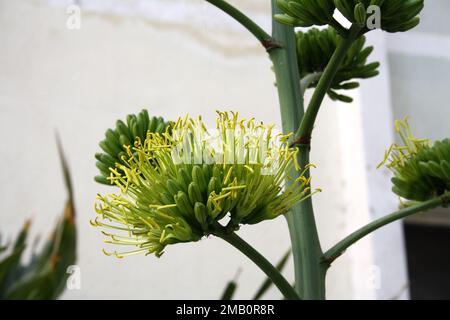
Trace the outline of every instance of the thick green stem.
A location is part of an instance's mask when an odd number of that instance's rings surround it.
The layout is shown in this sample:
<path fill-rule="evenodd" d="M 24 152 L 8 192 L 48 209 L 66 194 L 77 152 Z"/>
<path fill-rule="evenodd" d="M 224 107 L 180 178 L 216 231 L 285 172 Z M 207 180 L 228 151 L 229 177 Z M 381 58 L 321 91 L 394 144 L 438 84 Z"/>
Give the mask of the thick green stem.
<path fill-rule="evenodd" d="M 316 225 L 312 201 L 311 196 L 295 206 L 293 210 L 298 210 L 295 221 L 297 224 L 297 229 L 290 232 L 296 232 L 297 241 L 299 242 L 300 255 L 301 285 L 299 289 L 301 289 L 303 299 L 308 300 L 321 300 L 325 299 L 325 284 L 326 268 L 322 268 L 321 262 L 322 252 Z M 310 163 L 309 158 L 309 146 L 300 145 L 300 149 L 299 162 L 302 167 Z M 309 172 L 305 172 L 305 177 L 309 178 Z"/>
<path fill-rule="evenodd" d="M 236 233 L 216 232 L 215 235 L 216 235 L 229 243 L 240 251 L 244 254 L 251 260 L 269 277 L 278 288 L 285 297 L 287 299 L 294 300 L 298 300 L 299 296 L 294 289 L 290 284 L 274 266 L 263 256 L 250 245 L 237 235 Z"/>
<path fill-rule="evenodd" d="M 264 47 L 269 48 L 274 45 L 272 41 L 272 37 L 267 33 L 258 25 L 251 19 L 239 10 L 225 1 L 223 0 L 205 0 L 220 9 L 226 13 L 237 21 L 258 39 Z"/>
<path fill-rule="evenodd" d="M 450 192 L 448 192 L 441 197 L 437 197 L 428 201 L 423 202 L 413 206 L 405 208 L 376 220 L 370 223 L 349 235 L 327 251 L 323 256 L 323 263 L 330 265 L 333 261 L 344 253 L 346 249 L 362 238 L 380 228 L 390 223 L 404 218 L 411 215 L 429 210 L 449 203 Z"/>
<path fill-rule="evenodd" d="M 325 299 L 324 274 L 320 269 L 320 260 L 322 253 L 316 227 L 311 199 L 309 198 L 293 207 L 290 213 L 286 215 L 291 238 L 295 273 L 296 290 L 303 299 Z M 294 31 L 292 27 L 282 25 L 273 20 L 272 38 L 282 47 L 269 51 L 273 63 L 279 99 L 283 129 L 284 133 L 295 132 L 299 126 L 304 114 L 303 105 L 303 98 L 301 92 Z M 300 152 L 299 159 L 300 165 L 304 167 L 309 163 L 308 152 Z M 272 1 L 273 14 L 280 13 L 274 1 Z M 298 176 L 298 172 L 290 172 L 293 178 Z"/>
<path fill-rule="evenodd" d="M 325 299 L 325 280 L 327 269 L 327 265 L 322 263 L 322 252 L 316 226 L 312 202 L 312 198 L 308 198 L 293 209 L 294 221 L 290 221 L 289 225 L 291 233 L 295 233 L 293 240 L 298 241 L 300 251 L 298 261 L 300 265 L 295 267 L 300 269 L 301 285 L 296 289 L 301 291 L 303 299 Z M 348 38 L 342 38 L 336 50 L 320 78 L 311 100 L 298 128 L 299 138 L 296 142 L 300 149 L 299 162 L 302 167 L 306 166 L 309 162 L 310 144 L 311 135 L 318 112 L 325 96 L 330 87 L 335 76 L 344 58 L 357 36 L 358 28 L 352 26 L 349 32 Z M 309 177 L 309 170 L 305 175 Z"/>
<path fill-rule="evenodd" d="M 273 62 L 277 85 L 284 132 L 294 132 L 298 129 L 304 113 L 303 106 L 303 99 L 300 86 L 300 80 L 297 62 L 294 28 L 282 25 L 273 20 L 273 30 L 272 37 L 241 12 L 223 0 L 206 0 L 228 14 L 240 23 L 256 37 L 268 51 Z M 322 254 L 315 224 L 311 198 L 297 205 L 286 216 L 288 223 L 291 237 L 295 271 L 296 290 L 299 296 L 302 292 L 307 299 L 324 299 L 324 274 L 317 272 L 320 258 Z M 299 157 L 299 163 L 303 166 L 309 164 L 308 153 Z M 274 14 L 279 12 L 274 0 L 271 1 Z M 291 176 L 295 177 L 299 174 L 293 171 Z"/>

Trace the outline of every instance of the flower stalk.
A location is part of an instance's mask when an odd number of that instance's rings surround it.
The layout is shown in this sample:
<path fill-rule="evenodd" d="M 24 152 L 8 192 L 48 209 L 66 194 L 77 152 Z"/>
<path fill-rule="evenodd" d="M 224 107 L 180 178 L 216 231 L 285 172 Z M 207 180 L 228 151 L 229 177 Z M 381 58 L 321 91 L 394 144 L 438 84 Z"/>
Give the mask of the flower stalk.
<path fill-rule="evenodd" d="M 358 36 L 360 29 L 358 25 L 354 24 L 350 29 L 349 36 L 346 38 L 342 38 L 323 73 L 314 92 L 296 135 L 305 140 L 310 140 L 311 136 L 318 113 L 325 96 L 328 91 L 339 68 L 348 51 Z"/>
<path fill-rule="evenodd" d="M 370 223 L 354 232 L 339 242 L 334 246 L 325 252 L 322 259 L 325 264 L 329 266 L 330 264 L 345 252 L 345 250 L 362 238 L 371 233 L 388 224 L 412 215 L 439 207 L 448 205 L 450 198 L 450 192 L 448 192 L 443 195 L 424 202 L 418 203 L 412 206 L 409 206 L 400 210 L 378 219 Z"/>
<path fill-rule="evenodd" d="M 309 162 L 310 144 L 312 132 L 317 115 L 324 98 L 346 54 L 359 34 L 360 28 L 355 25 L 351 27 L 347 38 L 342 38 L 331 59 L 320 78 L 308 107 L 305 112 L 301 94 L 306 89 L 299 86 L 300 81 L 297 65 L 294 31 L 292 27 L 283 26 L 274 19 L 273 24 L 273 38 L 284 47 L 270 53 L 274 66 L 277 82 L 283 126 L 283 130 L 297 130 L 299 139 L 295 140 L 300 148 L 299 159 L 300 166 Z M 312 199 L 309 198 L 293 207 L 287 217 L 291 238 L 294 260 L 296 284 L 296 289 L 303 299 L 325 299 L 325 287 L 326 267 L 321 263 L 322 251 L 315 221 Z M 276 5 L 276 1 L 272 1 L 273 12 L 275 16 L 279 11 Z M 309 171 L 304 175 L 309 177 Z M 284 50 L 284 55 L 279 52 Z M 281 55 L 283 61 L 279 61 Z"/>
<path fill-rule="evenodd" d="M 318 267 L 322 253 L 316 226 L 311 197 L 293 207 L 286 217 L 288 224 L 291 239 L 295 273 L 295 284 L 297 293 L 304 299 L 325 299 L 324 274 Z M 281 44 L 281 48 L 274 50 L 269 53 L 274 65 L 282 120 L 283 132 L 291 132 L 297 130 L 304 115 L 303 99 L 300 86 L 300 78 L 297 63 L 297 58 L 294 29 L 292 27 L 283 25 L 273 19 L 272 35 L 276 42 Z M 300 164 L 309 163 L 309 146 L 301 149 L 298 160 Z M 273 14 L 277 14 L 279 10 L 274 0 L 272 4 Z"/>

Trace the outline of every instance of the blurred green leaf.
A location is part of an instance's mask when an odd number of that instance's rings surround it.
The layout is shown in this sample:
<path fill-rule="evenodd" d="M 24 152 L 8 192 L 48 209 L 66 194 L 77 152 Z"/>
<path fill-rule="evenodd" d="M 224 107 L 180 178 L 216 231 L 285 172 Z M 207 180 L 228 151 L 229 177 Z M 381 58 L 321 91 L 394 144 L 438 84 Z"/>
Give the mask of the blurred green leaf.
<path fill-rule="evenodd" d="M 64 180 L 68 195 L 68 199 L 65 205 L 63 214 L 59 219 L 51 235 L 40 252 L 33 252 L 31 260 L 27 265 L 22 265 L 20 261 L 22 254 L 26 247 L 26 241 L 30 223 L 27 222 L 17 238 L 11 249 L 12 252 L 0 261 L 0 299 L 55 299 L 64 291 L 69 274 L 67 272 L 68 267 L 75 264 L 76 258 L 76 236 L 75 213 L 73 202 L 73 190 L 68 166 L 58 136 L 57 138 L 57 145 L 63 173 Z"/>
<path fill-rule="evenodd" d="M 228 283 L 222 295 L 221 300 L 230 300 L 233 298 L 235 291 L 237 287 L 237 283 L 233 280 L 229 282 Z"/>
<path fill-rule="evenodd" d="M 237 281 L 239 274 L 240 276 L 241 269 L 238 269 L 234 278 L 234 279 L 228 282 L 221 296 L 221 300 L 232 300 L 238 285 Z M 268 277 L 262 284 L 254 296 L 253 300 L 259 300 L 267 291 L 273 284 L 272 280 Z M 289 249 L 283 256 L 276 266 L 277 270 L 281 272 L 284 268 L 291 254 L 291 249 Z"/>
<path fill-rule="evenodd" d="M 0 262 L 0 299 L 5 299 L 4 293 L 8 287 L 8 283 L 12 277 L 16 269 L 14 268 L 20 260 L 20 259 L 25 247 L 15 249 L 12 253 L 1 261 Z"/>
<path fill-rule="evenodd" d="M 222 294 L 221 300 L 232 300 L 232 299 L 237 288 L 237 280 L 241 272 L 241 269 L 239 268 L 236 273 L 235 277 L 232 280 L 228 282 Z"/>
<path fill-rule="evenodd" d="M 253 298 L 253 300 L 259 300 L 267 291 L 273 284 L 272 280 L 269 278 L 267 278 L 258 290 Z M 289 249 L 284 255 L 281 259 L 276 266 L 277 270 L 281 272 L 284 268 L 289 258 L 291 253 L 291 249 Z"/>

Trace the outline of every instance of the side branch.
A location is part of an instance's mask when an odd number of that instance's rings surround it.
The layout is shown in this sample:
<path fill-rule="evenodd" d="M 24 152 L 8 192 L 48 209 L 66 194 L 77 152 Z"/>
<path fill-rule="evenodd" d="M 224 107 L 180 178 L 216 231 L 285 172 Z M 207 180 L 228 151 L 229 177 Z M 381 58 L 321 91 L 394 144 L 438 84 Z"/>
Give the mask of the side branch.
<path fill-rule="evenodd" d="M 367 235 L 384 226 L 392 222 L 399 220 L 408 216 L 442 206 L 445 206 L 449 204 L 450 192 L 448 192 L 443 195 L 421 203 L 400 210 L 378 219 L 354 232 L 339 242 L 329 250 L 324 253 L 322 262 L 329 265 L 336 259 L 344 253 L 346 249 Z"/>
<path fill-rule="evenodd" d="M 348 38 L 342 38 L 323 73 L 320 78 L 301 123 L 296 135 L 302 137 L 307 137 L 311 136 L 317 115 L 324 98 L 331 85 L 334 78 L 345 56 L 357 37 L 360 30 L 359 26 L 353 25 L 350 30 Z"/>

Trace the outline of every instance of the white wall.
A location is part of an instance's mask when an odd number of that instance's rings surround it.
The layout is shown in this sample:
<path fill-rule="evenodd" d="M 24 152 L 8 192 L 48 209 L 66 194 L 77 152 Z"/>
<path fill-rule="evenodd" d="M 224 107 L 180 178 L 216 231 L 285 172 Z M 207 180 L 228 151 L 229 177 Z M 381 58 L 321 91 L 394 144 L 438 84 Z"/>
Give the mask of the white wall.
<path fill-rule="evenodd" d="M 450 24 L 448 19 L 444 18 L 450 11 L 450 2 L 443 0 L 436 0 L 428 2 L 421 17 L 423 22 L 411 32 L 399 35 L 395 35 L 387 37 L 387 43 L 391 68 L 390 74 L 393 92 L 397 92 L 393 97 L 393 108 L 395 116 L 399 118 L 410 116 L 413 129 L 418 137 L 426 137 L 433 140 L 446 138 L 450 136 L 450 128 L 446 120 L 436 121 L 436 119 L 449 119 L 450 115 L 449 107 L 450 93 L 449 87 L 450 77 Z"/>
<path fill-rule="evenodd" d="M 0 0 L 0 71 L 0 134 L 5 141 L 0 160 L 4 172 L 0 177 L 0 229 L 11 237 L 27 217 L 33 217 L 35 232 L 46 233 L 51 228 L 64 203 L 64 193 L 53 135 L 55 128 L 60 132 L 71 166 L 75 185 L 79 235 L 79 263 L 82 273 L 82 290 L 65 292 L 64 298 L 217 298 L 228 280 L 242 267 L 237 298 L 250 298 L 264 277 L 258 269 L 232 248 L 217 239 L 205 239 L 197 243 L 169 247 L 162 258 L 135 256 L 119 260 L 101 254 L 103 236 L 87 222 L 94 216 L 93 202 L 97 192 L 106 192 L 112 189 L 93 183 L 96 172 L 93 156 L 106 128 L 112 126 L 115 120 L 146 106 L 151 113 L 173 119 L 186 113 L 193 115 L 202 114 L 207 121 L 213 121 L 216 109 L 237 110 L 243 115 L 278 124 L 280 120 L 273 74 L 266 54 L 247 32 L 216 9 L 201 1 L 82 1 L 81 30 L 66 29 L 66 1 L 23 0 L 17 1 Z M 327 248 L 357 227 L 395 207 L 386 172 L 373 170 L 391 140 L 388 71 L 386 63 L 381 78 L 364 82 L 363 88 L 355 93 L 357 99 L 351 106 L 327 102 L 321 111 L 314 138 L 312 161 L 319 167 L 314 172 L 314 185 L 325 191 L 317 196 L 315 204 L 323 247 Z M 385 230 L 382 237 L 367 238 L 353 248 L 332 267 L 328 281 L 328 298 L 389 298 L 401 291 L 406 278 L 400 228 L 394 226 Z M 244 228 L 238 233 L 275 262 L 290 244 L 284 218 Z M 233 0 L 268 29 L 269 23 L 269 2 Z M 383 34 L 370 39 L 381 44 L 377 54 L 384 63 Z M 373 277 L 380 275 L 380 288 L 373 285 Z M 284 273 L 293 281 L 292 264 Z M 273 288 L 268 297 L 277 298 L 281 295 Z"/>

